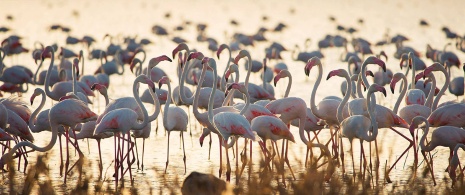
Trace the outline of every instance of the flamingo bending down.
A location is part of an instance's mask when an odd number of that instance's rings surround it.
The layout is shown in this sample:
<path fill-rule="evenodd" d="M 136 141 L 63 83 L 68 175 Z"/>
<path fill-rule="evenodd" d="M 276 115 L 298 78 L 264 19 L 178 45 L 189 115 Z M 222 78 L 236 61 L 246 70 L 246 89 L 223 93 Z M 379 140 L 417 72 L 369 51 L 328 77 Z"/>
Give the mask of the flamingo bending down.
<path fill-rule="evenodd" d="M 168 98 L 164 108 L 163 124 L 165 128 L 166 131 L 168 131 L 168 138 L 167 159 L 165 169 L 165 174 L 166 172 L 169 161 L 169 140 L 171 131 L 180 131 L 183 144 L 183 151 L 184 155 L 183 159 L 184 163 L 185 171 L 186 174 L 186 159 L 183 132 L 187 130 L 188 121 L 188 117 L 186 112 L 182 109 L 176 106 L 171 106 L 170 108 L 171 100 L 171 86 L 168 77 L 164 76 L 159 81 L 159 87 L 160 89 L 163 84 L 167 84 L 168 88 Z"/>
<path fill-rule="evenodd" d="M 457 144 L 454 149 L 454 153 L 451 159 L 450 160 L 450 164 L 449 175 L 452 180 L 452 188 L 455 184 L 456 180 L 456 171 L 458 164 L 459 166 L 458 149 L 461 148 L 464 150 L 465 150 L 465 145 L 463 144 Z M 460 174 L 463 174 L 463 170 L 460 170 Z"/>

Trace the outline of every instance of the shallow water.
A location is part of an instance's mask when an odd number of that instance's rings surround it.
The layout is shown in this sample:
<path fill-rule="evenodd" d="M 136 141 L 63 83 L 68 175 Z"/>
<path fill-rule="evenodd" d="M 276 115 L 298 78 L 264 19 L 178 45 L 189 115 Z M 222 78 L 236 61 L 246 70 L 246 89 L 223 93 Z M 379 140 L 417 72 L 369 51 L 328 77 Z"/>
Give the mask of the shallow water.
<path fill-rule="evenodd" d="M 63 44 L 67 35 L 60 32 L 48 32 L 48 26 L 57 23 L 70 27 L 72 31 L 70 35 L 78 37 L 90 35 L 97 39 L 96 48 L 104 48 L 108 41 L 101 42 L 101 38 L 108 33 L 114 35 L 121 34 L 148 38 L 156 43 L 145 47 L 149 58 L 165 54 L 169 56 L 176 45 L 168 40 L 175 36 L 180 36 L 188 40 L 188 45 L 213 58 L 213 53 L 207 51 L 207 43 L 196 43 L 195 23 L 208 23 L 207 35 L 215 38 L 221 43 L 226 42 L 225 35 L 231 36 L 236 30 L 250 35 L 262 26 L 272 29 L 279 21 L 289 26 L 281 33 L 268 32 L 264 35 L 270 40 L 279 42 L 291 50 L 296 43 L 302 47 L 306 38 L 312 38 L 310 50 L 317 49 L 316 43 L 327 34 L 337 34 L 336 24 L 328 20 L 329 15 L 333 15 L 342 26 L 352 26 L 360 31 L 355 36 L 365 38 L 373 43 L 382 39 L 388 30 L 391 37 L 400 32 L 411 39 L 404 44 L 419 50 L 427 65 L 433 63 L 424 57 L 427 43 L 437 49 L 442 49 L 444 44 L 452 41 L 446 40 L 441 28 L 447 26 L 462 35 L 465 29 L 460 19 L 465 2 L 461 1 L 336 1 L 315 2 L 303 1 L 284 2 L 280 1 L 204 1 L 200 0 L 164 2 L 138 1 L 42 1 L 2 1 L 0 24 L 13 28 L 13 33 L 24 37 L 24 45 L 32 50 L 34 42 L 39 40 L 46 45 L 54 43 Z M 180 140 L 177 132 L 171 134 L 170 161 L 166 176 L 172 183 L 176 177 L 182 181 L 191 171 L 211 172 L 216 175 L 219 168 L 218 141 L 214 135 L 210 161 L 208 160 L 207 137 L 204 146 L 200 147 L 198 140 L 200 133 L 199 125 L 195 125 L 191 118 L 192 138 L 186 133 L 187 174 L 184 173 Z M 132 167 L 138 192 L 148 192 L 152 187 L 156 192 L 162 185 L 154 169 L 163 171 L 165 166 L 167 145 L 167 139 L 160 119 L 160 130 L 155 134 L 156 123 L 152 122 L 152 132 L 150 138 L 146 140 L 144 173 L 137 172 L 137 167 Z M 303 74 L 303 63 L 291 61 L 291 52 L 287 52 L 282 55 L 293 76 L 293 85 L 290 95 L 303 98 L 309 104 L 311 88 L 316 79 L 316 70 L 313 70 L 308 78 Z M 381 166 L 387 161 L 389 166 L 408 144 L 389 129 L 381 129 L 378 136 Z M 132 94 L 130 89 L 134 77 L 127 67 L 124 76 L 111 76 L 110 98 L 114 99 Z M 326 57 L 322 61 L 324 65 L 323 79 L 333 69 L 346 68 L 346 64 L 338 61 L 343 48 L 331 48 L 323 51 Z M 55 146 L 49 165 L 52 169 L 51 174 L 55 188 L 60 193 L 69 192 L 69 188 L 63 185 L 63 178 L 59 176 L 59 170 L 52 167 L 59 167 L 58 146 Z M 305 160 L 304 144 L 296 138 L 296 143 L 291 143 L 290 159 L 293 170 L 298 173 L 306 171 L 304 167 L 293 159 Z M 89 140 L 90 154 L 86 142 L 80 142 L 80 147 L 91 163 L 89 168 L 94 176 L 98 175 L 98 158 L 97 145 L 94 140 Z M 408 181 L 410 173 L 408 166 L 414 162 L 410 152 L 404 168 L 404 159 L 390 174 L 392 180 L 402 185 Z M 323 80 L 316 96 L 316 102 L 329 95 L 340 95 L 339 85 L 342 79 Z M 434 161 L 436 169 L 435 176 L 438 182 L 444 182 L 439 178 L 448 177 L 442 170 L 447 166 L 448 149 L 437 147 Z M 112 178 L 113 138 L 102 140 L 104 174 L 107 167 L 106 178 Z M 395 50 L 394 45 L 372 48 L 375 52 L 386 51 L 390 58 L 386 65 L 394 72 L 400 71 L 397 60 L 391 57 Z M 5 59 L 6 65 L 19 64 L 35 69 L 30 53 Z M 173 88 L 178 84 L 175 75 L 175 63 L 161 63 L 158 67 L 164 69 L 171 77 Z M 247 48 L 254 59 L 259 60 L 264 57 L 263 49 L 270 43 L 258 43 L 255 48 Z M 167 37 L 157 37 L 151 33 L 151 27 L 156 24 L 166 27 L 171 34 Z M 392 108 L 398 95 L 388 92 L 388 97 L 378 99 L 378 103 Z M 51 133 L 34 134 L 37 146 L 47 144 Z M 100 62 L 87 60 L 84 74 L 93 73 Z M 92 108 L 96 112 L 101 112 L 104 108 L 103 98 L 92 99 L 95 103 Z M 344 148 L 346 152 L 346 170 L 351 174 L 351 164 L 348 151 L 349 143 L 344 139 Z M 174 27 L 187 19 L 195 25 L 185 26 L 186 30 L 173 32 Z M 285 78 L 276 87 L 277 97 L 281 97 L 287 84 Z M 358 168 L 359 144 L 354 142 L 355 167 Z M 330 131 L 324 130 L 319 135 L 319 140 L 328 140 Z M 441 102 L 457 99 L 447 91 Z M 419 19 L 424 19 L 430 23 L 429 27 L 419 27 Z M 225 57 L 218 61 L 219 73 L 224 69 Z M 436 74 L 439 88 L 444 82 L 444 75 Z M 254 149 L 254 160 L 258 159 L 260 154 L 256 143 Z M 228 24 L 231 19 L 238 21 L 241 26 L 234 27 Z M 460 76 L 464 73 L 453 68 L 452 76 Z M 258 75 L 252 75 L 251 82 L 259 82 Z M 6 21 L 6 14 L 14 16 L 14 21 Z M 77 52 L 82 46 L 69 46 L 69 48 Z M 450 47 L 463 60 L 465 55 Z M 26 101 L 31 95 L 31 90 L 23 95 Z M 298 136 L 297 128 L 292 127 L 293 136 Z M 364 19 L 363 26 L 356 22 L 360 18 Z M 171 19 L 164 18 L 165 13 L 171 13 Z M 32 161 L 36 159 L 34 152 L 28 159 Z M 138 139 L 139 152 L 142 147 L 142 141 Z M 268 21 L 261 21 L 262 16 L 268 16 Z M 258 161 L 254 161 L 255 170 L 258 170 Z M 73 175 L 69 181 L 76 181 L 77 176 Z M 0 34 L 1 40 L 10 34 Z M 406 128 L 399 130 L 408 136 Z M 369 65 L 370 70 L 377 71 L 375 67 Z M 234 166 L 231 180 L 234 180 Z M 50 106 L 52 102 L 47 102 L 46 107 Z M 152 107 L 146 104 L 150 112 Z M 78 158 L 72 155 L 73 161 Z M 37 103 L 31 107 L 36 109 Z M 379 178 L 384 178 L 382 172 Z M 108 185 L 114 185 L 112 180 Z M 340 167 L 337 173 L 341 174 Z"/>

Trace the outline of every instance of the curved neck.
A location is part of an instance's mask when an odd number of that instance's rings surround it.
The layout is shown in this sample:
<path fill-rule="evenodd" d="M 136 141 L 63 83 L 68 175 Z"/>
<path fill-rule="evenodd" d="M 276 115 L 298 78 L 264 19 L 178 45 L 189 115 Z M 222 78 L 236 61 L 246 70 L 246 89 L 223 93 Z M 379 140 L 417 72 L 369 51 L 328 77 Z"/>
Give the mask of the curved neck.
<path fill-rule="evenodd" d="M 5 125 L 1 127 L 0 128 L 5 129 L 6 129 L 8 125 L 7 121 L 8 123 L 8 111 L 4 105 L 0 102 L 0 108 L 2 113 L 3 113 L 0 117 L 2 121 L 5 121 L 4 125 L 5 123 Z M 31 116 L 30 118 L 32 118 Z"/>
<path fill-rule="evenodd" d="M 441 66 L 439 66 L 441 71 L 443 72 L 446 78 L 445 83 L 434 100 L 432 108 L 433 111 L 436 110 L 437 107 L 440 99 L 443 94 L 444 94 L 448 87 L 450 82 L 450 78 L 446 70 Z M 431 90 L 435 91 L 435 87 L 433 90 L 433 87 Z"/>
<path fill-rule="evenodd" d="M 318 68 L 318 75 L 316 81 L 312 90 L 311 98 L 310 99 L 310 103 L 311 109 L 313 113 L 315 116 L 319 117 L 319 115 L 317 107 L 315 103 L 315 98 L 317 90 L 320 84 L 323 72 L 323 70 L 321 64 L 317 64 Z"/>
<path fill-rule="evenodd" d="M 345 105 L 349 99 L 352 92 L 352 87 L 350 78 L 348 74 L 346 73 L 344 76 L 346 80 L 348 85 L 347 86 L 347 90 L 345 95 L 343 99 L 340 103 L 337 109 L 337 119 L 340 124 L 344 119 L 343 116 L 343 109 Z"/>
<path fill-rule="evenodd" d="M 48 69 L 46 75 L 46 79 L 44 85 L 45 92 L 47 96 L 53 99 L 52 97 L 54 96 L 50 90 L 50 79 L 52 72 L 54 61 L 54 52 L 52 48 L 51 51 L 51 61 Z"/>
<path fill-rule="evenodd" d="M 34 125 L 34 121 L 39 112 L 42 110 L 45 104 L 46 98 L 45 92 L 42 90 L 40 90 L 41 95 L 41 99 L 42 98 L 39 106 L 32 114 L 29 119 L 28 124 L 32 132 L 37 132 L 36 130 L 36 126 Z"/>
<path fill-rule="evenodd" d="M 182 68 L 182 72 L 180 80 L 179 89 L 180 97 L 182 102 L 186 104 L 191 105 L 194 103 L 194 97 L 198 98 L 197 97 L 196 95 L 189 97 L 186 96 L 184 88 L 185 88 L 185 81 L 187 76 L 189 64 L 188 63 L 184 63 L 184 67 Z M 197 94 L 197 91 L 200 91 L 200 87 L 203 86 L 199 83 L 202 82 L 202 78 L 201 76 L 198 86 L 197 84 L 197 89 L 195 94 Z M 202 69 L 202 74 L 204 74 L 204 73 Z M 193 64 L 189 65 L 192 66 L 193 66 Z M 195 58 L 194 60 L 196 60 Z"/>
<path fill-rule="evenodd" d="M 351 86 L 355 86 L 354 82 L 357 81 L 358 84 L 358 74 L 352 74 L 350 77 L 350 84 Z M 357 97 L 355 93 L 355 90 L 357 89 L 352 89 L 351 97 L 354 99 L 358 98 Z M 346 84 L 349 85 L 349 83 Z M 346 92 L 347 94 L 347 91 Z"/>
<path fill-rule="evenodd" d="M 140 107 L 143 114 L 143 120 L 141 123 L 137 122 L 135 122 L 135 125 L 130 129 L 135 130 L 140 130 L 144 128 L 148 123 L 148 114 L 146 109 L 142 103 L 138 93 L 138 83 L 141 82 L 136 80 L 133 85 L 133 94 L 136 101 L 139 107 Z M 149 90 L 151 90 L 150 88 Z"/>
<path fill-rule="evenodd" d="M 367 89 L 368 87 L 369 89 L 370 85 L 367 79 L 366 74 L 366 68 L 368 64 L 369 63 L 364 62 L 361 66 L 361 71 L 359 75 L 361 77 L 362 81 Z"/>
<path fill-rule="evenodd" d="M 104 56 L 103 52 L 101 52 L 100 57 L 100 63 L 101 61 L 100 68 L 100 73 L 104 74 L 105 73 L 104 70 L 103 65 L 108 62 L 105 56 L 107 55 L 105 54 Z M 103 63 L 103 61 L 105 58 L 105 63 Z"/>
<path fill-rule="evenodd" d="M 213 70 L 213 71 L 214 78 L 213 87 L 210 95 L 208 107 L 208 118 L 209 122 L 213 125 L 213 106 L 215 94 L 217 87 L 216 82 L 217 84 L 217 79 L 216 74 L 217 76 L 217 71 L 215 67 Z M 241 114 L 242 116 L 244 109 L 245 111 L 246 106 L 249 107 L 246 105 L 243 110 L 242 109 Z M 249 101 L 248 99 L 247 97 L 247 101 Z"/>
<path fill-rule="evenodd" d="M 77 83 L 76 78 L 76 71 L 75 69 L 76 67 L 73 63 L 72 68 L 72 81 L 73 79 L 72 86 L 72 92 L 76 95 L 77 95 L 76 88 Z"/>
<path fill-rule="evenodd" d="M 41 68 L 43 64 L 43 60 L 39 60 L 41 61 L 37 68 L 36 72 L 35 72 L 33 80 L 35 85 L 36 83 L 37 85 L 37 76 L 39 72 L 39 71 Z M 2 63 L 3 62 L 0 62 L 0 66 Z"/>
<path fill-rule="evenodd" d="M 428 136 L 429 130 L 429 126 L 430 126 L 427 120 L 423 118 L 421 119 L 425 122 L 426 126 L 425 129 L 423 129 L 424 134 L 422 136 L 420 140 L 420 143 L 419 143 L 421 150 L 426 151 L 424 152 L 428 152 L 434 149 L 435 148 L 431 147 L 431 144 L 425 145 L 426 139 L 427 134 Z"/>
<path fill-rule="evenodd" d="M 121 72 L 118 71 L 117 74 L 119 75 L 123 75 L 125 70 L 124 68 L 124 64 L 121 62 L 120 57 L 120 51 L 118 50 L 115 55 L 115 63 L 117 67 L 117 69 L 121 68 Z"/>
<path fill-rule="evenodd" d="M 404 83 L 400 86 L 402 86 L 402 90 L 401 93 L 398 98 L 395 104 L 393 111 L 396 115 L 398 111 L 398 109 L 399 107 L 401 102 L 405 95 L 407 90 L 407 80 L 406 76 L 402 74 L 401 79 L 402 77 L 402 83 Z"/>
<path fill-rule="evenodd" d="M 81 55 L 82 56 L 81 60 L 82 58 L 82 66 L 81 71 L 81 75 L 84 75 L 85 62 L 85 58 Z M 82 50 L 81 53 L 82 55 Z"/>
<path fill-rule="evenodd" d="M 411 80 L 411 84 L 410 89 L 415 89 L 415 60 L 414 58 L 416 57 L 412 57 L 412 67 Z"/>
<path fill-rule="evenodd" d="M 108 95 L 109 94 L 105 93 L 103 95 L 105 99 L 105 105 L 106 107 L 109 103 L 109 100 Z"/>
<path fill-rule="evenodd" d="M 197 87 L 194 96 L 195 97 L 193 103 L 193 111 L 194 115 L 197 119 L 201 117 L 202 114 L 206 114 L 204 113 L 200 113 L 198 109 L 198 105 L 199 101 L 200 90 L 206 75 L 206 66 L 203 66 L 199 82 L 197 85 Z M 180 93 L 182 94 L 183 92 L 182 87 L 180 87 Z M 213 85 L 214 88 L 217 85 Z M 185 101 L 182 102 L 186 103 Z M 208 100 L 211 101 L 213 101 L 212 100 Z M 214 91 L 213 89 L 212 91 Z M 209 98 L 211 99 L 211 97 Z M 182 95 L 181 96 L 182 98 Z"/>
<path fill-rule="evenodd" d="M 245 87 L 248 89 L 249 78 L 251 73 L 252 67 L 252 60 L 250 54 L 247 52 L 246 56 L 248 61 L 247 60 L 248 66 L 247 74 L 245 80 L 245 81 L 244 84 L 245 82 Z M 214 74 L 215 76 L 217 75 L 215 74 Z"/>
<path fill-rule="evenodd" d="M 285 93 L 284 98 L 288 97 L 288 95 L 289 95 L 292 84 L 292 77 L 290 73 L 288 76 L 288 83 Z M 265 87 L 265 82 L 264 85 Z"/>
<path fill-rule="evenodd" d="M 435 76 L 432 74 L 430 74 L 430 79 L 432 84 L 427 98 L 425 102 L 425 106 L 426 106 L 430 108 L 432 107 L 433 100 L 435 92 L 436 87 L 436 83 Z"/>
<path fill-rule="evenodd" d="M 245 105 L 242 109 L 239 114 L 242 115 L 246 114 L 245 113 L 248 109 L 250 105 L 250 96 L 247 90 L 245 94 L 244 92 L 245 97 L 246 97 L 245 101 Z"/>
<path fill-rule="evenodd" d="M 221 86 L 221 90 L 224 91 L 226 90 L 226 82 L 224 78 L 227 71 L 229 67 L 230 61 L 231 63 L 231 58 L 232 56 L 231 51 L 229 47 L 226 47 L 224 48 L 228 50 L 228 58 L 225 69 L 224 70 L 220 85 Z"/>
<path fill-rule="evenodd" d="M 361 78 L 360 79 L 361 75 L 359 73 L 359 77 L 356 84 L 356 90 L 358 98 L 364 98 L 364 97 L 363 93 L 361 89 L 362 83 L 363 82 Z"/>
<path fill-rule="evenodd" d="M 167 99 L 164 106 L 163 120 L 163 124 L 168 124 L 168 117 L 169 107 L 171 103 L 171 86 L 169 80 L 167 83 L 168 88 L 168 92 Z"/>
<path fill-rule="evenodd" d="M 376 105 L 376 100 L 374 94 L 372 97 L 373 92 L 372 91 L 369 91 L 368 95 L 367 93 L 367 98 L 366 105 L 367 103 L 368 113 L 371 121 L 372 129 L 372 134 L 370 135 L 368 135 L 368 130 L 366 131 L 365 140 L 365 141 L 370 142 L 376 139 L 378 132 L 378 124 L 376 120 L 376 116 L 374 112 L 374 107 L 371 107 Z M 371 102 L 372 101 L 374 102 Z"/>
<path fill-rule="evenodd" d="M 158 116 L 161 110 L 161 108 L 159 100 L 157 95 L 153 90 L 149 88 L 149 92 L 153 100 L 155 107 L 154 113 L 153 114 L 149 116 L 148 120 L 150 121 L 154 121 Z M 148 66 L 146 75 L 150 81 L 152 81 L 151 74 L 152 76 L 151 72 L 154 66 L 156 65 L 149 64 Z M 171 90 L 169 90 L 168 98 L 169 98 L 166 104 L 169 104 L 171 99 Z M 142 66 L 142 61 L 141 64 L 140 66 Z M 144 53 L 145 55 L 145 50 Z"/>

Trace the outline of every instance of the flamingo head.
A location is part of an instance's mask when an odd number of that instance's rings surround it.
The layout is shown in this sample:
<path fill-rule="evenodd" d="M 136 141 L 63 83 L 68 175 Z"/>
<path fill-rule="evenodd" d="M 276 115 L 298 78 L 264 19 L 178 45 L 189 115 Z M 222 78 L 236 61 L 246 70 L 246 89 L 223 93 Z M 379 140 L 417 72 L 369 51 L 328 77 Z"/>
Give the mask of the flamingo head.
<path fill-rule="evenodd" d="M 60 97 L 59 102 L 60 100 L 60 102 L 65 100 L 68 99 L 79 99 L 75 96 L 77 95 L 72 94 L 70 95 L 68 95 Z"/>
<path fill-rule="evenodd" d="M 91 90 L 94 91 L 96 89 L 103 95 L 107 94 L 107 89 L 104 85 L 97 83 L 95 83 L 91 86 Z"/>
<path fill-rule="evenodd" d="M 327 80 L 332 77 L 335 76 L 344 77 L 344 71 L 346 70 L 340 69 L 336 69 L 338 70 L 334 70 L 330 71 L 327 77 Z"/>
<path fill-rule="evenodd" d="M 305 73 L 308 77 L 309 75 L 310 71 L 313 66 L 317 65 L 321 65 L 321 62 L 319 58 L 317 57 L 311 57 L 313 58 L 309 59 L 304 69 L 305 71 Z"/>
<path fill-rule="evenodd" d="M 376 64 L 380 66 L 383 70 L 385 73 L 386 71 L 386 67 L 385 62 L 374 56 L 371 56 L 367 58 L 364 62 L 364 64 Z"/>
<path fill-rule="evenodd" d="M 204 127 L 203 132 L 199 139 L 200 146 L 202 147 L 203 145 L 204 140 L 206 136 L 210 134 L 210 132 L 206 127 L 205 129 Z"/>
<path fill-rule="evenodd" d="M 381 56 L 385 57 L 387 63 L 388 60 L 388 57 L 384 51 L 381 51 L 379 54 L 379 56 Z"/>
<path fill-rule="evenodd" d="M 248 92 L 247 87 L 246 89 L 245 85 L 236 83 L 232 83 L 228 85 L 227 90 L 225 93 L 225 96 L 227 96 L 227 94 L 228 94 L 230 90 L 235 89 L 244 94 L 247 94 Z"/>
<path fill-rule="evenodd" d="M 438 71 L 442 69 L 444 69 L 444 68 L 440 63 L 436 62 L 426 68 L 424 71 L 424 75 L 428 75 L 429 74 L 433 71 Z"/>
<path fill-rule="evenodd" d="M 274 86 L 276 87 L 277 82 L 282 78 L 285 78 L 290 76 L 290 75 L 289 71 L 284 69 L 285 70 L 281 70 L 274 78 Z"/>
<path fill-rule="evenodd" d="M 79 77 L 79 59 L 78 58 L 74 58 L 73 63 L 73 67 L 77 68 L 76 69 L 76 76 Z"/>
<path fill-rule="evenodd" d="M 192 59 L 196 59 L 201 61 L 204 57 L 203 53 L 199 52 L 192 52 L 194 53 L 190 53 L 187 59 L 187 61 L 190 61 Z"/>
<path fill-rule="evenodd" d="M 158 82 L 159 86 L 159 90 L 163 84 L 168 84 L 170 81 L 168 77 L 167 76 L 163 76 Z"/>
<path fill-rule="evenodd" d="M 370 86 L 368 90 L 373 93 L 374 92 L 382 92 L 385 97 L 386 97 L 386 91 L 384 87 L 375 83 L 371 85 Z"/>
<path fill-rule="evenodd" d="M 399 63 L 401 70 L 404 66 L 403 65 L 404 61 L 408 60 L 408 54 L 404 53 L 403 53 L 400 58 L 401 60 L 400 61 L 400 65 Z"/>
<path fill-rule="evenodd" d="M 420 116 L 417 116 L 413 118 L 409 128 L 409 131 L 413 137 L 415 129 L 418 128 L 419 124 L 421 124 L 423 122 L 429 123 L 428 122 L 424 117 Z"/>
<path fill-rule="evenodd" d="M 221 44 L 218 49 L 216 53 L 218 59 L 220 59 L 220 55 L 223 50 L 227 48 L 229 51 L 229 46 L 225 44 Z"/>
<path fill-rule="evenodd" d="M 49 46 L 45 47 L 42 53 L 42 56 L 41 57 L 43 61 L 47 56 L 47 55 L 51 55 L 48 53 L 53 52 L 54 52 L 54 50 L 52 46 Z"/>
<path fill-rule="evenodd" d="M 225 74 L 225 80 L 228 81 L 230 74 L 235 73 L 239 72 L 238 71 L 238 66 L 235 64 L 231 64 Z"/>
<path fill-rule="evenodd" d="M 394 93 L 395 86 L 397 83 L 402 77 L 402 73 L 396 73 L 391 80 L 390 85 L 391 92 Z"/>
<path fill-rule="evenodd" d="M 40 88 L 36 88 L 34 91 L 34 92 L 31 97 L 30 100 L 31 105 L 33 105 L 33 104 L 35 97 L 40 95 L 42 90 Z"/>
<path fill-rule="evenodd" d="M 159 62 L 163 61 L 167 61 L 172 62 L 172 61 L 169 57 L 165 55 L 161 55 L 161 56 L 153 58 L 149 61 L 149 69 L 151 69 L 157 65 L 158 65 Z"/>
<path fill-rule="evenodd" d="M 423 73 L 425 72 L 422 72 L 418 73 L 415 77 L 415 85 L 419 79 L 424 78 L 427 76 Z"/>
<path fill-rule="evenodd" d="M 209 66 L 212 70 L 213 68 L 213 71 L 216 71 L 217 67 L 216 65 L 216 61 L 212 58 L 205 57 L 202 61 L 202 63 L 207 63 L 207 61 Z"/>
<path fill-rule="evenodd" d="M 368 76 L 374 77 L 374 75 L 372 71 L 368 70 L 367 69 L 365 75 Z"/>
<path fill-rule="evenodd" d="M 189 50 L 188 46 L 184 43 L 180 43 L 172 52 L 172 58 L 175 59 L 176 55 L 179 51 L 184 50 L 187 52 L 189 51 Z"/>
<path fill-rule="evenodd" d="M 238 64 L 238 61 L 243 58 L 247 56 L 249 56 L 249 52 L 245 50 L 241 50 L 238 55 L 234 58 L 234 63 L 237 64 Z"/>
<path fill-rule="evenodd" d="M 142 74 L 140 75 L 136 78 L 136 82 L 137 81 L 147 84 L 150 88 L 151 89 L 154 91 L 155 91 L 155 86 L 151 79 L 150 79 L 145 75 Z"/>
<path fill-rule="evenodd" d="M 80 50 L 78 55 L 79 61 L 80 61 L 83 56 L 83 50 Z"/>
<path fill-rule="evenodd" d="M 141 64 L 142 63 L 140 59 L 136 58 L 134 58 L 131 63 L 130 65 L 130 69 L 132 73 L 133 71 L 133 70 L 137 63 Z"/>

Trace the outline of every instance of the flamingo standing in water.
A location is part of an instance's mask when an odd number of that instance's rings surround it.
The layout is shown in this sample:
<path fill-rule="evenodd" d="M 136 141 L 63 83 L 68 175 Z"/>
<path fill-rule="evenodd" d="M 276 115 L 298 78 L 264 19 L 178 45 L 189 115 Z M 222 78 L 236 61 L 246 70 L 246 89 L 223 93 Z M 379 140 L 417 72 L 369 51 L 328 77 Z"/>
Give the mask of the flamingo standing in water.
<path fill-rule="evenodd" d="M 129 154 L 132 150 L 133 145 L 130 139 L 129 130 L 138 130 L 142 129 L 146 126 L 149 121 L 149 117 L 146 109 L 142 103 L 138 94 L 138 84 L 141 83 L 147 84 L 153 91 L 155 87 L 153 83 L 148 77 L 144 75 L 139 75 L 135 80 L 133 86 L 133 94 L 137 104 L 140 110 L 142 110 L 143 118 L 142 122 L 138 122 L 138 113 L 132 109 L 128 108 L 121 108 L 110 111 L 104 115 L 97 125 L 94 134 L 98 134 L 106 132 L 112 132 L 116 135 L 114 136 L 115 146 L 115 186 L 118 186 L 118 174 L 118 169 L 121 165 L 121 177 L 124 177 L 122 162 L 127 157 L 128 164 L 128 168 L 131 180 L 131 183 L 133 183 L 132 177 L 131 166 L 132 163 L 129 158 Z M 123 134 L 123 138 L 127 133 L 128 149 L 127 153 L 125 157 L 122 156 L 123 151 L 120 151 L 121 146 L 116 146 L 117 136 L 119 143 L 120 134 Z M 156 98 L 154 94 L 151 95 L 155 102 L 155 97 Z"/>
<path fill-rule="evenodd" d="M 226 143 L 231 135 L 241 136 L 248 139 L 255 140 L 255 136 L 252 132 L 250 124 L 247 120 L 243 115 L 248 108 L 250 104 L 250 96 L 247 91 L 247 88 L 243 85 L 236 84 L 232 84 L 230 87 L 235 89 L 242 93 L 246 95 L 246 104 L 240 113 L 234 112 L 223 112 L 213 115 L 213 99 L 217 86 L 218 85 L 213 85 L 213 88 L 210 97 L 208 109 L 208 119 L 210 123 L 214 125 L 215 129 L 220 133 Z M 216 63 L 214 59 L 208 58 L 204 58 L 202 63 L 206 63 L 208 60 L 208 64 L 213 70 L 215 76 L 216 74 Z M 228 182 L 230 179 L 230 175 L 231 169 L 229 161 L 228 148 L 226 146 L 227 167 L 226 178 Z M 217 82 L 215 77 L 215 83 Z"/>
<path fill-rule="evenodd" d="M 458 149 L 461 148 L 464 150 L 465 150 L 465 145 L 463 144 L 457 144 L 454 149 L 454 153 L 450 161 L 449 175 L 452 180 L 452 188 L 455 184 L 456 180 L 456 171 L 458 164 L 459 166 Z M 463 174 L 463 170 L 460 170 L 460 174 Z"/>
<path fill-rule="evenodd" d="M 171 87 L 170 82 L 168 77 L 164 76 L 159 81 L 159 87 L 160 89 L 163 84 L 167 84 L 168 88 L 168 98 L 164 108 L 163 124 L 165 128 L 165 129 L 168 133 L 168 138 L 167 159 L 165 169 L 165 174 L 166 172 L 169 161 L 169 140 L 171 131 L 180 131 L 183 145 L 183 151 L 184 155 L 183 159 L 184 163 L 185 171 L 186 174 L 186 159 L 183 132 L 187 130 L 188 121 L 188 117 L 186 112 L 182 109 L 176 106 L 171 106 L 170 108 L 171 100 Z"/>
<path fill-rule="evenodd" d="M 47 152 L 53 147 L 56 142 L 58 133 L 58 127 L 62 125 L 67 128 L 76 126 L 77 124 L 82 123 L 89 121 L 96 120 L 97 115 L 88 108 L 82 101 L 74 99 L 66 99 L 56 104 L 51 108 L 49 113 L 50 123 L 52 133 L 52 137 L 49 143 L 44 147 L 39 147 L 29 142 L 24 141 L 17 144 L 11 149 L 10 149 L 8 153 L 3 155 L 0 160 L 0 167 L 3 167 L 4 164 L 9 162 L 12 158 L 12 154 L 21 147 L 26 146 L 40 152 Z M 48 50 L 47 48 L 44 50 Z"/>
<path fill-rule="evenodd" d="M 361 148 L 360 167 L 362 164 L 362 156 L 364 161 L 364 174 L 366 168 L 367 162 L 364 153 L 363 145 L 363 141 L 370 142 L 375 140 L 377 136 L 378 132 L 378 125 L 376 121 L 375 110 L 372 105 L 376 105 L 376 99 L 370 95 L 377 91 L 382 92 L 385 96 L 386 94 L 385 88 L 381 86 L 376 84 L 372 84 L 368 90 L 367 96 L 366 105 L 368 109 L 369 118 L 363 115 L 354 115 L 347 118 L 343 120 L 343 115 L 342 110 L 348 100 L 350 96 L 351 91 L 351 87 L 349 84 L 348 91 L 343 100 L 338 107 L 337 113 L 337 117 L 340 122 L 341 130 L 341 136 L 349 139 L 351 146 L 350 150 L 352 159 L 353 171 L 353 177 L 355 182 L 355 168 L 353 156 L 352 140 L 357 137 L 360 141 Z M 342 69 L 332 71 L 328 74 L 328 78 L 335 76 L 345 77 L 347 82 L 350 82 L 350 78 L 347 72 Z M 372 129 L 372 133 L 370 136 L 368 132 Z M 370 102 L 373 101 L 374 103 Z"/>

